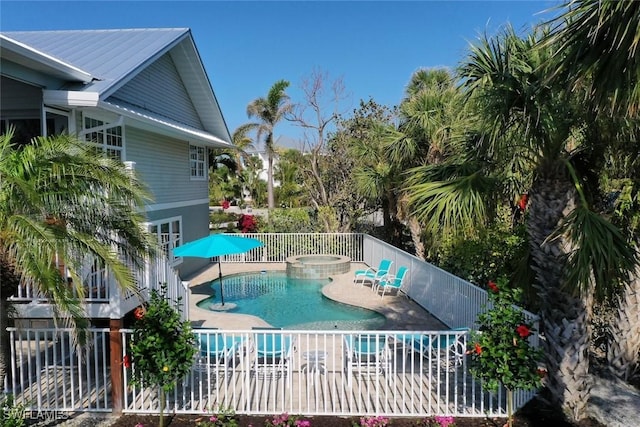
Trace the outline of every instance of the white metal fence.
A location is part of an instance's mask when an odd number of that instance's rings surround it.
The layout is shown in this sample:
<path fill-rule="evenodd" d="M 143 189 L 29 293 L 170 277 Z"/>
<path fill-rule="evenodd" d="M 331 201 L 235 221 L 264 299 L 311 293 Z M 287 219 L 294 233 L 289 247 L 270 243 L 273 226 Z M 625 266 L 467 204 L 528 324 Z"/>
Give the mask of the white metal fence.
<path fill-rule="evenodd" d="M 88 329 L 85 346 L 77 346 L 73 330 L 48 328 L 33 329 L 21 328 L 9 328 L 11 348 L 11 365 L 8 391 L 14 395 L 17 404 L 24 405 L 27 411 L 63 413 L 77 411 L 111 411 L 111 387 L 109 363 L 109 329 Z"/>
<path fill-rule="evenodd" d="M 349 416 L 369 414 L 396 416 L 452 415 L 457 417 L 478 416 L 505 416 L 505 391 L 492 394 L 485 392 L 469 373 L 465 355 L 467 332 L 463 331 L 292 331 L 272 330 L 228 331 L 195 329 L 198 352 L 190 372 L 167 396 L 167 413 L 205 414 L 219 408 L 232 409 L 238 413 L 255 414 L 292 413 L 310 415 L 338 415 Z M 108 411 L 111 407 L 111 388 L 107 329 L 90 330 L 90 348 L 77 352 L 70 338 L 71 330 L 11 330 L 13 370 L 12 392 L 17 402 L 32 411 Z M 136 363 L 130 368 L 120 367 L 123 371 L 124 412 L 158 413 L 159 405 L 156 390 L 132 385 L 131 380 Z M 118 359 L 123 360 L 132 332 L 124 329 L 121 333 L 125 345 Z M 516 407 L 525 403 L 531 394 L 520 393 L 516 397 Z"/>
<path fill-rule="evenodd" d="M 489 395 L 469 374 L 462 349 L 466 346 L 466 331 L 429 331 L 417 332 L 387 331 L 270 331 L 263 344 L 270 340 L 292 343 L 291 352 L 270 360 L 257 350 L 256 331 L 197 330 L 199 341 L 204 343 L 191 372 L 176 388 L 170 397 L 168 407 L 171 412 L 202 413 L 218 407 L 230 408 L 239 413 L 289 413 L 346 415 L 375 414 L 423 416 L 433 414 L 463 416 L 505 415 L 504 392 Z M 73 346 L 72 331 L 60 329 L 11 329 L 12 379 L 8 389 L 30 410 L 82 411 L 108 411 L 112 408 L 111 395 L 108 330 L 92 328 L 89 332 L 91 346 L 79 351 Z M 404 289 L 407 295 L 451 328 L 466 327 L 474 329 L 478 314 L 488 302 L 486 291 L 379 240 L 362 234 L 279 234 L 258 233 L 249 235 L 266 244 L 245 254 L 223 257 L 222 262 L 284 262 L 288 256 L 306 254 L 329 254 L 349 256 L 352 261 L 377 266 L 381 259 L 390 259 L 394 263 L 392 271 L 403 265 L 409 267 L 409 278 Z M 145 293 L 167 282 L 171 299 L 183 298 L 184 307 L 188 307 L 187 294 L 179 279 L 166 263 L 148 264 L 137 276 L 139 286 Z M 125 383 L 124 398 L 125 411 L 157 412 L 155 391 L 133 387 L 130 383 L 131 371 L 124 370 Z M 359 336 L 368 337 L 367 346 L 381 347 L 380 353 L 362 354 L 352 351 Z M 221 355 L 208 351 L 212 342 L 233 343 L 232 350 Z M 516 395 L 515 408 L 524 405 L 534 394 L 521 392 Z M 121 303 L 125 313 L 139 303 L 129 294 Z M 130 331 L 122 331 L 125 349 Z M 456 343 L 433 348 L 429 343 Z"/>
<path fill-rule="evenodd" d="M 311 254 L 315 255 L 322 254 L 330 254 L 346 256 L 350 257 L 352 262 L 362 262 L 362 245 L 365 235 L 357 233 L 247 233 L 242 235 L 260 240 L 265 245 L 242 254 L 222 256 L 222 262 L 269 262 L 284 263 L 289 256 Z"/>

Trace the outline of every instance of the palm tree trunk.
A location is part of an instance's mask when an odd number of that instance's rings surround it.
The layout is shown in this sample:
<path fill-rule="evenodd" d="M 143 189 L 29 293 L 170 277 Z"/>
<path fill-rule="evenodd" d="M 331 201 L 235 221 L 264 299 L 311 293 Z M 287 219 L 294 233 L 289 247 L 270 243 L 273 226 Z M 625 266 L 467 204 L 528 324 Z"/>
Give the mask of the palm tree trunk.
<path fill-rule="evenodd" d="M 536 278 L 536 282 L 542 302 L 540 311 L 541 323 L 548 375 L 546 384 L 551 394 L 552 401 L 559 406 L 570 420 L 577 421 L 586 416 L 586 406 L 591 388 L 588 353 L 590 333 L 591 295 L 574 295 L 565 289 L 564 282 L 565 255 L 572 251 L 568 241 L 562 236 L 551 238 L 552 234 L 559 224 L 575 207 L 576 190 L 569 179 L 560 170 L 554 170 L 547 176 L 541 176 L 534 182 L 530 197 L 531 205 L 527 224 L 533 261 L 532 265 Z"/>
<path fill-rule="evenodd" d="M 270 210 L 275 208 L 274 190 L 273 173 L 273 154 L 271 150 L 269 150 L 268 155 L 267 183 L 268 207 Z"/>
<path fill-rule="evenodd" d="M 617 377 L 624 381 L 628 381 L 638 367 L 640 350 L 640 266 L 637 266 L 629 282 L 625 284 L 622 297 L 619 302 L 618 309 L 618 315 L 614 322 L 609 326 L 612 337 L 611 341 L 607 350 L 607 357 L 610 371 Z"/>

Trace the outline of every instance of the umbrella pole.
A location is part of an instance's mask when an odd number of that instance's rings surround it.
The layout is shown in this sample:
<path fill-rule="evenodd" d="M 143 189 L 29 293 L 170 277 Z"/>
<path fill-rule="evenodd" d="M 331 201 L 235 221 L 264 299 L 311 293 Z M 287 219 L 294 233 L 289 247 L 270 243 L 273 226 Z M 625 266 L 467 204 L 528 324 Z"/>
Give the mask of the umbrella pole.
<path fill-rule="evenodd" d="M 218 257 L 219 273 L 220 292 L 221 300 L 221 305 L 224 306 L 223 284 L 222 281 L 221 262 L 221 258 L 220 256 Z"/>

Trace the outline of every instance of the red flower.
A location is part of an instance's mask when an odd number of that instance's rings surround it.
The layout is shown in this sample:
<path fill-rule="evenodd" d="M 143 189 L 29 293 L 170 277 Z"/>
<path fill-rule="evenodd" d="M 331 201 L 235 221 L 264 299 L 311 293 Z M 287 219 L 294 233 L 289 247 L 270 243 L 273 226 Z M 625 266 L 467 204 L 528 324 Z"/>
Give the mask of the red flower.
<path fill-rule="evenodd" d="M 488 287 L 492 292 L 497 293 L 499 292 L 499 289 L 496 283 L 492 281 L 489 281 L 488 283 Z"/>
<path fill-rule="evenodd" d="M 542 378 L 546 377 L 547 373 L 546 369 L 540 368 L 538 370 L 537 368 L 537 373 L 540 378 Z"/>
<path fill-rule="evenodd" d="M 257 222 L 254 216 L 250 215 L 242 214 L 240 218 L 238 223 L 238 227 L 242 233 L 251 233 L 257 231 Z"/>
<path fill-rule="evenodd" d="M 131 360 L 129 355 L 127 353 L 123 358 L 123 359 L 122 363 L 125 368 L 130 368 L 131 366 Z"/>
<path fill-rule="evenodd" d="M 528 201 L 528 194 L 524 193 L 526 194 L 522 194 L 518 202 L 518 206 L 521 211 L 525 211 Z"/>
<path fill-rule="evenodd" d="M 475 353 L 479 355 L 481 355 L 483 350 L 482 349 L 482 348 L 479 343 L 475 343 Z"/>
<path fill-rule="evenodd" d="M 521 338 L 525 338 L 532 334 L 529 328 L 525 325 L 519 325 L 516 329 L 516 331 Z"/>
<path fill-rule="evenodd" d="M 229 208 L 230 206 L 230 202 L 228 200 L 224 200 L 223 202 L 222 200 L 221 206 L 222 204 L 222 209 L 225 210 Z"/>
<path fill-rule="evenodd" d="M 140 320 L 144 317 L 145 313 L 145 312 L 144 308 L 140 307 L 137 307 L 134 311 L 134 315 L 135 319 Z"/>

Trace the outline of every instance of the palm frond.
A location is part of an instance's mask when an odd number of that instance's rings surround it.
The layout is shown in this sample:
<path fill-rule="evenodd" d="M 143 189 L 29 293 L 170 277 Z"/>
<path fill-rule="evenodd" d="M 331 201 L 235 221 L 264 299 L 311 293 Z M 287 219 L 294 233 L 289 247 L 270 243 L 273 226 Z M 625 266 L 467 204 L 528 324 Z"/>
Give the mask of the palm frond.
<path fill-rule="evenodd" d="M 132 171 L 128 171 L 121 162 L 104 156 L 92 148 L 68 135 L 35 139 L 29 144 L 18 147 L 11 146 L 11 134 L 0 137 L 0 150 L 4 155 L 0 160 L 0 250 L 11 262 L 16 274 L 35 286 L 55 304 L 59 315 L 75 325 L 82 325 L 85 314 L 79 300 L 82 295 L 81 272 L 87 261 L 99 260 L 123 289 L 136 291 L 131 268 L 140 267 L 146 258 L 155 254 L 157 247 L 151 236 L 143 228 L 144 219 L 141 207 L 150 199 L 148 191 Z M 76 288 L 70 288 L 52 260 L 62 257 Z"/>
<path fill-rule="evenodd" d="M 464 170 L 467 166 L 450 164 L 444 167 L 423 167 L 415 168 L 409 171 L 412 177 L 406 190 L 409 197 L 409 202 L 412 213 L 417 219 L 425 223 L 426 229 L 436 235 L 449 234 L 469 234 L 488 223 L 494 210 L 495 203 L 494 199 L 496 184 L 495 180 L 486 176 L 479 170 L 472 171 Z M 447 180 L 437 180 L 437 178 L 446 176 Z"/>
<path fill-rule="evenodd" d="M 555 78 L 568 79 L 573 82 L 574 86 L 587 83 L 591 87 L 589 98 L 602 108 L 625 111 L 630 114 L 636 114 L 640 99 L 640 91 L 637 84 L 640 76 L 640 58 L 637 54 L 640 37 L 640 3 L 635 1 L 599 0 L 574 0 L 566 5 L 562 14 L 547 23 L 553 28 L 541 41 L 542 46 L 554 45 L 554 60 L 559 66 L 554 74 Z"/>
<path fill-rule="evenodd" d="M 566 265 L 566 286 L 571 292 L 583 293 L 595 286 L 596 296 L 602 299 L 612 295 L 613 287 L 621 280 L 626 279 L 636 266 L 637 262 L 634 250 L 618 228 L 601 216 L 581 204 L 569 214 L 562 222 L 555 233 L 551 234 L 550 239 L 560 236 L 566 237 L 574 249 L 567 254 Z"/>

